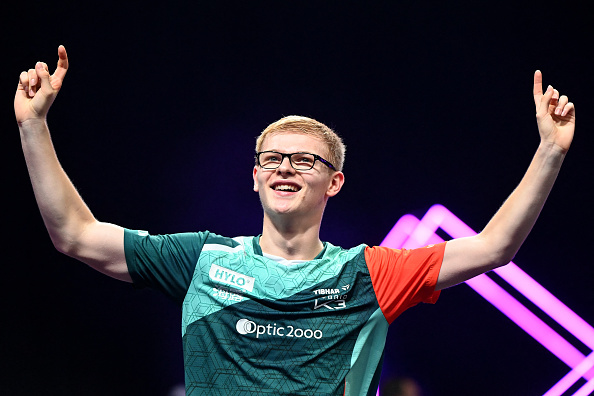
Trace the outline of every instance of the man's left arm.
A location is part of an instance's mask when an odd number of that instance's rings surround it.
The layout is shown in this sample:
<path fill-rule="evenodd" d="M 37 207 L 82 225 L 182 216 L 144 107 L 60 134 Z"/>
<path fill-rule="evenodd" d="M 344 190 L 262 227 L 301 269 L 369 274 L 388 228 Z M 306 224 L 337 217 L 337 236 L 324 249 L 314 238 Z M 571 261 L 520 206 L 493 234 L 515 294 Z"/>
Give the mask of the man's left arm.
<path fill-rule="evenodd" d="M 483 230 L 475 236 L 449 241 L 446 246 L 442 265 L 436 287 L 437 291 L 446 288 L 508 263 L 512 260 L 532 228 L 551 190 L 574 135 L 575 123 L 575 108 L 565 95 L 560 96 L 558 91 L 549 86 L 544 93 L 542 89 L 542 74 L 538 70 L 534 76 L 534 86 L 533 90 L 537 122 L 541 140 L 539 147 L 526 173 L 520 183 Z"/>

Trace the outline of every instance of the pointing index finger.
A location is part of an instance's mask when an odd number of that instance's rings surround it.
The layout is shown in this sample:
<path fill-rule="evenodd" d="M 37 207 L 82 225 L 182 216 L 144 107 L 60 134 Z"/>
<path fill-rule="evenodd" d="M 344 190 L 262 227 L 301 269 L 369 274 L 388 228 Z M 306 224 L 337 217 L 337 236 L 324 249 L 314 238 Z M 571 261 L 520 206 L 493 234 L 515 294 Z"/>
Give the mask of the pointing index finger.
<path fill-rule="evenodd" d="M 534 75 L 534 79 L 533 92 L 535 104 L 538 107 L 540 103 L 541 99 L 543 95 L 542 84 L 542 74 L 540 70 L 536 70 Z"/>
<path fill-rule="evenodd" d="M 56 70 L 55 71 L 53 75 L 53 77 L 57 77 L 61 80 L 63 80 L 66 73 L 68 69 L 69 64 L 66 50 L 64 46 L 60 45 L 58 49 L 58 53 L 59 57 Z"/>

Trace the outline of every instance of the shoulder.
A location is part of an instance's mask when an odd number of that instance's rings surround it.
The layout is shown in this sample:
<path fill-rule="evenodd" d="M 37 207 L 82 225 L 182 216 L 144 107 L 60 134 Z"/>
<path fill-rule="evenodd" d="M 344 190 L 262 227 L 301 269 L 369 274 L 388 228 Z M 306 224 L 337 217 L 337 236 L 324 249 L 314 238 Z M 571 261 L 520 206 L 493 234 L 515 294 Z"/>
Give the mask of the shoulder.
<path fill-rule="evenodd" d="M 371 247 L 367 246 L 364 249 L 365 255 L 368 261 L 374 261 L 378 260 L 381 261 L 386 260 L 390 261 L 395 260 L 423 260 L 429 257 L 443 257 L 446 242 L 428 245 L 424 247 L 413 249 L 399 249 L 382 246 L 375 246 Z"/>
<path fill-rule="evenodd" d="M 340 265 L 351 264 L 359 264 L 363 267 L 365 264 L 365 250 L 367 247 L 367 245 L 363 244 L 350 248 L 345 248 L 338 246 L 332 245 L 331 243 L 325 242 L 325 247 L 322 259 L 328 261 L 333 262 Z"/>

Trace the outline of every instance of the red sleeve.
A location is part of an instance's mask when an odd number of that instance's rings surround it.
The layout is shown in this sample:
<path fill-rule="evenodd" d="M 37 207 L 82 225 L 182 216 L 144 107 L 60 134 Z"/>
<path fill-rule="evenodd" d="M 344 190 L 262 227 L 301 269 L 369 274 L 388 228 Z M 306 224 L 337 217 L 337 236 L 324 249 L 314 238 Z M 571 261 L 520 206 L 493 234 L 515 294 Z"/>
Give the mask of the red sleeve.
<path fill-rule="evenodd" d="M 392 323 L 402 312 L 420 302 L 435 303 L 439 297 L 440 291 L 434 291 L 437 281 L 443 258 L 446 242 L 421 248 L 409 250 L 403 249 L 395 249 L 384 247 L 366 247 L 365 252 L 365 259 L 370 272 L 371 279 L 379 305 L 388 323 Z"/>

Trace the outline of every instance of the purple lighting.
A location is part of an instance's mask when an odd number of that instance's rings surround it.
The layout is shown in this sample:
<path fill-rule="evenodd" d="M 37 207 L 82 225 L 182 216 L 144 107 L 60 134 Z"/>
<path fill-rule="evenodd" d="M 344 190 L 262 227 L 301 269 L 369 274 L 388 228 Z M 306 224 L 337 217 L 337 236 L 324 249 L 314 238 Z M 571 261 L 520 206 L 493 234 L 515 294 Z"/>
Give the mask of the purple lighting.
<path fill-rule="evenodd" d="M 542 396 L 547 396 L 560 395 L 568 389 L 584 375 L 588 371 L 594 367 L 594 352 L 593 352 L 577 366 L 572 370 L 565 376 L 554 386 L 546 393 Z M 582 390 L 590 383 L 594 384 L 594 380 L 590 380 L 580 391 Z M 589 395 L 589 392 L 584 394 Z M 574 394 L 578 395 L 579 393 Z"/>
<path fill-rule="evenodd" d="M 560 396 L 582 377 L 588 380 L 573 396 L 589 395 L 594 388 L 594 352 L 587 357 L 496 283 L 488 275 L 483 274 L 466 281 L 468 285 L 512 320 L 573 370 L 568 373 L 543 396 Z M 433 205 L 421 220 L 410 214 L 401 217 L 380 245 L 395 248 L 415 248 L 444 241 L 435 233 L 439 227 L 452 238 L 468 237 L 477 234 L 443 205 Z M 493 271 L 579 340 L 590 349 L 594 351 L 594 328 L 576 314 L 512 262 Z"/>

